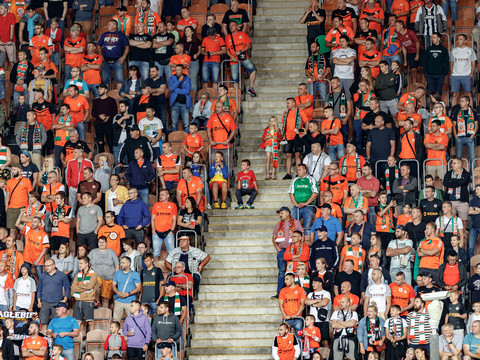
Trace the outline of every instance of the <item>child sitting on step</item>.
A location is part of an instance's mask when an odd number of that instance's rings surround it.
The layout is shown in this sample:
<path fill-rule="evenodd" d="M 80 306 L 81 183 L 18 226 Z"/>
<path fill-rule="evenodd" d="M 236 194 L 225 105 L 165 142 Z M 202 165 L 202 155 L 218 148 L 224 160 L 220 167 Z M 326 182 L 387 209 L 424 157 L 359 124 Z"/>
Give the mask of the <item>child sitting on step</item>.
<path fill-rule="evenodd" d="M 251 162 L 247 159 L 241 161 L 241 170 L 238 174 L 237 179 L 237 188 L 236 192 L 237 202 L 238 206 L 235 209 L 254 209 L 253 204 L 256 197 L 259 193 L 256 178 L 254 172 L 250 168 Z M 250 195 L 246 205 L 244 207 L 242 197 L 246 195 Z"/>

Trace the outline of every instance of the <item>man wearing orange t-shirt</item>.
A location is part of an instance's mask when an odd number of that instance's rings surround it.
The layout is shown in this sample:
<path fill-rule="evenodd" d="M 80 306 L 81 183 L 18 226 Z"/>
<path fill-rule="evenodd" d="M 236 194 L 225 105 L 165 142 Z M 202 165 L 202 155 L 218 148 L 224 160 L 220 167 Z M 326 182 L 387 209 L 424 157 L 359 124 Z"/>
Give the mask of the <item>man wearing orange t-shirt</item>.
<path fill-rule="evenodd" d="M 407 25 L 407 19 L 410 13 L 410 6 L 408 1 L 406 0 L 393 0 L 393 2 L 391 6 L 391 13 L 397 16 L 398 20 L 403 21 L 405 25 L 406 23 Z"/>
<path fill-rule="evenodd" d="M 224 106 L 224 110 L 229 114 L 235 119 L 239 118 L 238 117 L 237 107 L 236 103 L 235 98 L 230 98 L 228 95 L 228 88 L 226 85 L 222 84 L 218 86 L 218 99 L 216 99 L 212 101 L 211 110 L 212 113 L 215 113 L 216 107 L 216 103 L 218 102 L 222 102 Z"/>
<path fill-rule="evenodd" d="M 340 160 L 344 155 L 343 135 L 340 130 L 341 130 L 341 124 L 340 120 L 334 117 L 334 108 L 331 106 L 325 106 L 324 111 L 325 118 L 322 122 L 321 127 L 321 133 L 326 136 L 326 140 L 328 145 L 328 149 L 329 155 L 332 161 Z"/>
<path fill-rule="evenodd" d="M 8 207 L 6 211 L 7 217 L 6 227 L 10 230 L 11 234 L 15 235 L 15 223 L 20 214 L 22 209 L 28 207 L 28 193 L 33 190 L 32 185 L 29 179 L 22 176 L 21 173 L 22 168 L 20 164 L 11 164 L 11 172 L 12 178 L 7 181 L 6 194 L 5 202 Z"/>
<path fill-rule="evenodd" d="M 350 282 L 346 281 L 345 281 L 340 284 L 340 289 L 341 293 L 334 298 L 332 311 L 336 311 L 340 310 L 340 300 L 344 297 L 348 297 L 350 300 L 350 306 L 351 310 L 356 311 L 357 308 L 359 304 L 359 297 L 351 292 L 351 290 L 352 286 Z"/>
<path fill-rule="evenodd" d="M 283 180 L 292 179 L 291 173 L 292 161 L 292 154 L 295 153 L 296 163 L 301 165 L 301 155 L 303 148 L 300 135 L 305 133 L 304 125 L 307 123 L 308 119 L 305 113 L 305 111 L 296 107 L 294 98 L 290 97 L 286 101 L 287 110 L 285 110 L 282 116 L 282 124 L 284 131 L 284 138 L 287 142 L 284 148 L 284 152 L 286 155 L 286 167 L 287 173 L 283 179 Z"/>
<path fill-rule="evenodd" d="M 65 58 L 65 66 L 64 73 L 68 79 L 72 67 L 80 67 L 81 65 L 86 46 L 86 40 L 79 36 L 80 30 L 77 25 L 73 25 L 70 29 L 69 37 L 66 38 L 64 42 Z"/>
<path fill-rule="evenodd" d="M 175 45 L 175 55 L 173 55 L 170 59 L 169 65 L 173 74 L 175 71 L 176 65 L 181 64 L 184 66 L 184 74 L 188 76 L 188 70 L 190 66 L 191 60 L 191 59 L 190 55 L 185 54 L 184 51 L 184 45 L 180 43 L 179 43 Z"/>
<path fill-rule="evenodd" d="M 21 217 L 19 217 L 16 222 L 16 227 L 21 230 L 25 237 L 25 242 L 23 256 L 24 254 L 24 262 L 30 272 L 32 267 L 35 267 L 37 274 L 41 274 L 43 271 L 44 257 L 50 247 L 49 237 L 45 231 L 40 229 L 40 227 L 42 220 L 38 217 L 34 217 L 31 223 L 31 227 L 21 224 Z"/>
<path fill-rule="evenodd" d="M 285 321 L 289 323 L 295 330 L 295 334 L 299 331 L 303 330 L 303 321 L 295 318 L 300 317 L 305 307 L 306 294 L 304 289 L 298 285 L 295 284 L 295 278 L 293 273 L 287 273 L 285 276 L 285 287 L 280 292 L 278 302 L 279 300 L 279 307 Z"/>
<path fill-rule="evenodd" d="M 298 109 L 302 109 L 305 113 L 306 116 L 309 121 L 313 119 L 313 112 L 314 96 L 308 94 L 308 89 L 307 84 L 303 83 L 301 83 L 298 87 L 298 96 L 295 97 L 295 102 L 296 106 Z"/>
<path fill-rule="evenodd" d="M 8 236 L 5 243 L 6 249 L 0 252 L 0 260 L 6 263 L 6 271 L 11 274 L 14 281 L 18 278 L 20 271 L 20 267 L 24 264 L 23 253 L 16 250 L 16 241 L 14 237 Z"/>
<path fill-rule="evenodd" d="M 382 61 L 382 56 L 381 52 L 376 49 L 375 44 L 375 40 L 371 38 L 367 38 L 365 42 L 365 51 L 358 53 L 359 66 L 366 66 L 370 68 L 372 73 L 372 78 L 376 78 L 380 71 L 379 66 L 381 59 Z"/>
<path fill-rule="evenodd" d="M 25 338 L 22 342 L 21 349 L 23 358 L 31 360 L 43 360 L 47 351 L 49 346 L 45 337 L 39 335 L 39 325 L 33 321 L 29 326 L 28 331 L 29 337 Z"/>
<path fill-rule="evenodd" d="M 323 194 L 326 190 L 330 190 L 333 194 L 333 202 L 342 206 L 344 201 L 348 196 L 348 183 L 345 177 L 339 175 L 339 169 L 337 163 L 333 163 L 329 165 L 327 175 L 320 182 L 320 198 L 323 198 Z"/>
<path fill-rule="evenodd" d="M 346 27 L 343 23 L 343 19 L 339 16 L 334 16 L 332 19 L 333 24 L 333 28 L 328 32 L 325 38 L 325 45 L 332 48 L 332 50 L 340 48 L 340 36 L 345 35 L 349 38 L 349 44 L 352 44 L 354 39 L 355 35 L 350 27 Z"/>
<path fill-rule="evenodd" d="M 368 0 L 367 3 L 361 12 L 359 19 L 366 18 L 369 20 L 369 28 L 377 31 L 377 34 L 381 34 L 382 30 L 382 25 L 384 21 L 384 13 L 382 9 L 378 3 L 374 0 Z"/>
<path fill-rule="evenodd" d="M 207 32 L 208 36 L 203 39 L 202 44 L 202 54 L 204 55 L 204 59 L 202 67 L 202 79 L 204 87 L 209 87 L 204 85 L 208 83 L 211 78 L 213 88 L 217 87 L 218 80 L 220 71 L 220 56 L 226 54 L 226 47 L 224 39 L 216 33 L 215 27 L 211 27 Z"/>
<path fill-rule="evenodd" d="M 40 61 L 39 54 L 39 50 L 42 48 L 47 48 L 50 58 L 53 53 L 53 43 L 51 37 L 45 35 L 43 26 L 40 24 L 34 24 L 34 31 L 35 35 L 29 40 L 29 49 L 32 57 L 31 62 L 35 67 L 39 65 Z"/>
<path fill-rule="evenodd" d="M 411 286 L 405 282 L 405 274 L 402 272 L 398 272 L 395 277 L 395 283 L 389 284 L 391 292 L 392 299 L 391 300 L 391 305 L 398 305 L 401 309 L 400 315 L 403 316 L 408 315 L 409 310 L 413 308 L 413 305 L 415 296 L 415 292 L 412 286 Z"/>
<path fill-rule="evenodd" d="M 430 160 L 426 162 L 426 170 L 425 168 L 426 175 L 431 175 L 435 178 L 436 177 L 441 178 L 446 172 L 445 167 L 447 163 L 446 158 L 446 151 L 448 144 L 448 136 L 440 131 L 441 127 L 441 122 L 438 120 L 433 120 L 431 123 L 431 128 L 432 132 L 425 135 L 424 145 L 427 150 L 427 159 L 442 159 L 440 160 Z"/>
<path fill-rule="evenodd" d="M 140 10 L 137 14 L 135 18 L 135 27 L 139 22 L 143 22 L 145 25 L 145 32 L 148 34 L 153 36 L 156 32 L 157 26 L 161 21 L 161 19 L 158 13 L 151 9 L 151 5 L 150 1 L 146 0 L 142 0 L 141 3 Z"/>
<path fill-rule="evenodd" d="M 423 149 L 423 145 L 422 138 L 420 134 L 414 131 L 414 123 L 412 118 L 407 118 L 403 123 L 403 127 L 405 131 L 399 138 L 397 148 L 399 153 L 398 157 L 403 160 L 409 160 L 422 159 L 424 150 Z M 413 177 L 418 177 L 419 175 L 417 172 L 416 161 L 408 162 L 403 161 L 403 164 L 406 163 L 410 164 L 413 169 L 412 174 Z"/>
<path fill-rule="evenodd" d="M 87 83 L 89 92 L 91 92 L 94 96 L 94 98 L 98 98 L 98 91 L 97 87 L 101 82 L 101 68 L 103 61 L 103 57 L 97 53 L 97 45 L 90 41 L 87 45 L 87 53 L 83 57 L 81 64 L 81 70 L 83 73 L 83 80 Z"/>
<path fill-rule="evenodd" d="M 162 145 L 163 154 L 159 156 L 157 164 L 157 173 L 164 188 L 170 189 L 173 183 L 178 183 L 180 178 L 181 162 L 181 157 L 178 155 L 173 153 L 172 146 L 170 142 L 164 142 Z"/>
<path fill-rule="evenodd" d="M 346 178 L 349 183 L 355 183 L 362 175 L 362 169 L 366 162 L 363 156 L 358 155 L 356 151 L 356 145 L 352 142 L 348 142 L 346 146 L 346 154 L 341 158 L 339 163 L 340 169 L 340 174 Z"/>
<path fill-rule="evenodd" d="M 195 30 L 197 30 L 198 26 L 198 22 L 196 18 L 191 17 L 188 8 L 185 7 L 181 9 L 181 13 L 182 19 L 178 20 L 176 27 L 179 32 L 180 39 L 182 36 L 183 38 L 183 33 L 186 27 L 189 26 L 193 28 Z"/>
<path fill-rule="evenodd" d="M 443 262 L 444 254 L 444 247 L 443 243 L 439 238 L 435 236 L 436 229 L 437 227 L 435 223 L 427 223 L 426 226 L 425 235 L 426 239 L 421 242 L 418 246 L 417 250 L 417 254 L 420 258 L 419 273 L 425 272 L 436 273 L 436 271 Z"/>
<path fill-rule="evenodd" d="M 105 224 L 99 230 L 97 236 L 99 238 L 102 236 L 106 237 L 107 247 L 112 250 L 120 257 L 122 250 L 121 243 L 121 239 L 125 238 L 125 232 L 122 226 L 115 223 L 115 212 L 111 211 L 107 211 L 104 216 Z"/>
<path fill-rule="evenodd" d="M 85 123 L 88 118 L 90 114 L 90 110 L 88 102 L 86 98 L 79 95 L 79 88 L 75 85 L 70 85 L 67 91 L 69 95 L 64 99 L 64 103 L 70 106 L 70 115 L 74 123 L 79 134 L 80 140 L 85 141 L 86 139 L 86 130 Z"/>
<path fill-rule="evenodd" d="M 231 115 L 230 115 L 225 111 L 223 102 L 218 101 L 215 108 L 215 113 L 211 115 L 206 125 L 208 139 L 212 148 L 223 153 L 224 159 L 228 159 L 227 152 L 228 154 L 227 147 L 231 147 L 230 143 L 235 138 L 237 131 L 237 127 L 235 122 Z"/>
<path fill-rule="evenodd" d="M 197 207 L 202 213 L 204 210 L 204 186 L 203 182 L 201 178 L 193 175 L 190 167 L 185 167 L 182 171 L 182 178 L 179 182 L 177 186 L 177 190 L 176 195 L 177 199 L 177 203 L 180 204 L 181 209 L 185 209 L 185 201 L 187 197 L 192 196 L 196 201 Z"/>
<path fill-rule="evenodd" d="M 154 257 L 159 257 L 163 243 L 164 241 L 168 255 L 175 248 L 174 231 L 176 227 L 178 210 L 176 205 L 170 201 L 170 195 L 168 190 L 164 189 L 159 193 L 160 201 L 155 203 L 152 210 L 151 222 L 153 225 L 153 235 L 152 239 L 153 253 Z"/>

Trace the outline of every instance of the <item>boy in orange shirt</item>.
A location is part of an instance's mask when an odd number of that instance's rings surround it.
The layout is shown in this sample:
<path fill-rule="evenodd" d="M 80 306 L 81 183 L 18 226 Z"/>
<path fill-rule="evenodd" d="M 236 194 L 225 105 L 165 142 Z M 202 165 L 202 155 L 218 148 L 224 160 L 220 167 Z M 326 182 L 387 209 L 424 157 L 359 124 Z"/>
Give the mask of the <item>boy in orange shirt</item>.
<path fill-rule="evenodd" d="M 327 140 L 328 148 L 329 155 L 332 161 L 340 160 L 344 155 L 344 151 L 343 136 L 341 132 L 341 122 L 334 117 L 334 110 L 332 106 L 328 106 L 324 108 L 324 114 L 326 119 L 322 121 L 321 128 L 321 133 L 326 136 Z"/>
<path fill-rule="evenodd" d="M 198 129 L 198 124 L 192 122 L 189 126 L 189 134 L 184 138 L 183 148 L 186 154 L 185 159 L 185 163 L 192 161 L 193 153 L 197 151 L 202 152 L 204 148 L 204 144 L 202 136 L 197 133 Z"/>
<path fill-rule="evenodd" d="M 307 315 L 305 318 L 305 322 L 306 326 L 303 331 L 298 334 L 299 336 L 303 336 L 304 340 L 304 352 L 308 351 L 311 358 L 320 346 L 321 336 L 320 329 L 314 325 L 315 321 L 315 317 L 312 315 Z"/>

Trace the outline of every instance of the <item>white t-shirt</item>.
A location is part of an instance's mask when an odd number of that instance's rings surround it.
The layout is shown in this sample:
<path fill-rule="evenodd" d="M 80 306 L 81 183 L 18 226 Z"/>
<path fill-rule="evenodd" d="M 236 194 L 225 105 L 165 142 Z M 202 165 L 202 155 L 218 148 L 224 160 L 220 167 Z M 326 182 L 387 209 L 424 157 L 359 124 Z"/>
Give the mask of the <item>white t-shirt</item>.
<path fill-rule="evenodd" d="M 143 131 L 146 136 L 150 137 L 154 137 L 158 136 L 158 132 L 163 129 L 163 125 L 161 120 L 159 118 L 155 117 L 151 120 L 149 120 L 146 118 L 141 119 L 138 125 L 140 130 Z M 154 147 L 159 147 L 159 142 L 158 142 L 151 146 Z"/>
<path fill-rule="evenodd" d="M 451 217 L 446 217 L 445 215 L 441 215 L 443 216 L 437 218 L 435 221 L 438 230 L 439 229 L 440 229 L 441 222 L 441 218 L 443 218 L 444 225 L 445 227 L 444 232 L 447 233 L 453 233 L 453 228 L 454 222 Z M 463 229 L 463 224 L 462 220 L 458 217 L 457 218 L 457 227 L 458 231 Z"/>
<path fill-rule="evenodd" d="M 7 274 L 3 276 L 0 276 L 0 305 L 8 305 L 8 303 L 5 290 L 5 286 L 8 274 L 7 276 Z"/>
<path fill-rule="evenodd" d="M 413 244 L 412 240 L 407 239 L 403 240 L 399 240 L 395 239 L 389 242 L 388 247 L 394 250 L 398 249 L 402 249 L 410 246 L 413 250 Z M 391 269 L 396 268 L 400 268 L 404 267 L 400 264 L 400 259 L 404 256 L 410 257 L 411 252 L 408 253 L 408 254 L 391 257 L 391 262 L 390 267 Z"/>
<path fill-rule="evenodd" d="M 16 280 L 14 284 L 14 290 L 17 296 L 16 306 L 17 310 L 19 308 L 29 309 L 31 305 L 31 296 L 33 292 L 36 292 L 36 285 L 34 280 L 30 278 L 24 279 L 21 277 Z"/>
<path fill-rule="evenodd" d="M 375 302 L 377 306 L 379 313 L 384 313 L 386 309 L 387 301 L 387 296 L 391 296 L 391 291 L 389 286 L 382 283 L 380 284 L 373 284 L 367 287 L 366 291 L 365 296 L 370 298 L 370 303 Z"/>
<path fill-rule="evenodd" d="M 319 300 L 328 299 L 330 300 L 328 304 L 324 307 L 318 308 L 314 306 L 310 306 L 310 315 L 313 315 L 315 318 L 315 322 L 320 322 L 319 318 L 318 317 L 318 311 L 321 309 L 325 309 L 327 312 L 327 317 L 324 321 L 328 322 L 330 320 L 329 316 L 332 304 L 330 292 L 323 290 L 322 291 L 312 292 L 307 295 L 307 298 L 315 300 Z"/>
<path fill-rule="evenodd" d="M 335 64 L 334 76 L 343 79 L 354 79 L 354 61 L 349 65 L 341 65 Z M 344 49 L 340 48 L 332 51 L 332 58 L 337 58 L 342 59 L 348 58 L 353 56 L 356 57 L 356 51 L 350 48 Z"/>
<path fill-rule="evenodd" d="M 450 61 L 453 62 L 452 76 L 470 76 L 471 70 L 472 70 L 471 66 L 471 62 L 477 60 L 477 57 L 475 53 L 472 48 L 466 46 L 465 48 L 455 47 L 450 54 Z"/>
<path fill-rule="evenodd" d="M 118 188 L 114 191 L 110 191 L 107 200 L 107 209 L 110 211 L 114 211 L 116 216 L 117 215 L 118 215 L 120 211 L 123 204 L 116 205 L 113 205 L 113 199 L 116 199 L 117 197 L 116 190 L 117 192 Z"/>

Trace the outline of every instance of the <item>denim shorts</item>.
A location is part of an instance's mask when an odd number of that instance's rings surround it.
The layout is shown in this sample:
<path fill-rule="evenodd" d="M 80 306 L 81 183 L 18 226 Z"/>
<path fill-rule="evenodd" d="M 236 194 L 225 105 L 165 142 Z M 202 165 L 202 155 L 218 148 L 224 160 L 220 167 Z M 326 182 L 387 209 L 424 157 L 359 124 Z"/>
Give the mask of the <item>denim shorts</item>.
<path fill-rule="evenodd" d="M 241 64 L 243 68 L 244 68 L 250 73 L 251 73 L 257 70 L 251 59 L 247 59 L 247 60 L 240 62 L 242 63 L 234 63 L 231 65 L 232 75 L 233 81 L 238 82 L 239 78 L 239 73 L 240 71 L 239 64 Z"/>
<path fill-rule="evenodd" d="M 464 92 L 471 92 L 472 90 L 472 78 L 469 76 L 451 76 L 450 78 L 451 92 L 460 92 L 462 87 Z"/>

